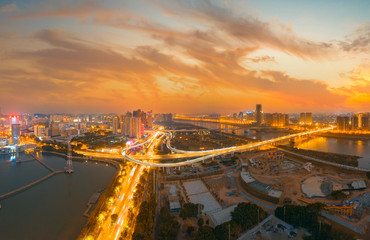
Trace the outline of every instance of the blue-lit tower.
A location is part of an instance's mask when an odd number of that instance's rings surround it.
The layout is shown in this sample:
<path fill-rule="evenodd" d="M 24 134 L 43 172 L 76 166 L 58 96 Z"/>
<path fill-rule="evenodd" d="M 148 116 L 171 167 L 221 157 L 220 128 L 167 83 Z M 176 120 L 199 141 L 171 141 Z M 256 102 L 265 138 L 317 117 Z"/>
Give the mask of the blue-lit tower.
<path fill-rule="evenodd" d="M 12 145 L 17 145 L 19 142 L 20 131 L 19 116 L 15 115 L 13 115 L 8 118 L 10 118 L 11 128 L 12 137 L 11 142 Z"/>

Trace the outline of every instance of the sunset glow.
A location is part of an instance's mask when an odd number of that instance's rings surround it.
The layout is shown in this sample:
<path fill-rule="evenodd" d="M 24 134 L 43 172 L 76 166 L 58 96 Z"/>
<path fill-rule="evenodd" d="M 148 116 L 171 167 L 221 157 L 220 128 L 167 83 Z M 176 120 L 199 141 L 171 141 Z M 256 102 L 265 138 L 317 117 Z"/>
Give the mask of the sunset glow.
<path fill-rule="evenodd" d="M 302 109 L 314 112 L 366 111 L 370 109 L 370 1 L 311 1 L 301 4 L 295 1 L 266 1 L 262 4 L 258 1 L 180 1 L 145 0 L 135 1 L 105 1 L 7 0 L 0 3 L 0 60 L 0 100 L 3 112 L 61 112 L 65 111 L 82 112 L 125 112 L 136 106 L 156 112 L 204 113 L 217 112 L 221 113 L 252 109 L 257 102 L 263 104 L 266 111 L 298 112 Z"/>

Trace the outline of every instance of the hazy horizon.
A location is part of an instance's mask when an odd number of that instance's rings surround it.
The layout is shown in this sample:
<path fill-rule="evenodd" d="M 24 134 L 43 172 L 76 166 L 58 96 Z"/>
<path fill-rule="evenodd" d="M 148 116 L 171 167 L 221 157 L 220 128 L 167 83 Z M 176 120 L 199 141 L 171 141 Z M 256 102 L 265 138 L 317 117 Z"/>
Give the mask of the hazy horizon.
<path fill-rule="evenodd" d="M 68 1 L 44 0 L 7 0 L 0 3 L 0 60 L 0 104 L 3 112 L 123 112 L 138 106 L 142 109 L 156 112 L 215 113 L 236 112 L 255 109 L 255 103 L 261 103 L 265 112 L 355 112 L 370 111 L 370 2 L 365 0 L 349 1 L 320 1 L 298 2 L 289 0 L 281 1 L 229 0 L 177 1 L 155 0 L 125 1 L 110 0 L 105 2 L 94 0 Z"/>

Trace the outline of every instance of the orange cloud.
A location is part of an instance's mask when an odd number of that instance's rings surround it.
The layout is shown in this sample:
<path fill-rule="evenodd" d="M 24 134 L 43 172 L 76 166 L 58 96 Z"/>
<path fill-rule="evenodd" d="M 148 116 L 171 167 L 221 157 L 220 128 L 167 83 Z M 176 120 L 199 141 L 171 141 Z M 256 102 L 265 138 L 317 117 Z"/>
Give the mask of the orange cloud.
<path fill-rule="evenodd" d="M 291 26 L 262 20 L 249 14 L 248 9 L 235 13 L 234 7 L 227 3 L 217 5 L 210 1 L 179 2 L 154 1 L 165 16 L 166 22 L 139 15 L 125 8 L 119 9 L 107 8 L 91 1 L 80 4 L 51 6 L 15 13 L 12 18 L 18 21 L 31 21 L 38 18 L 74 18 L 83 26 L 113 29 L 143 36 L 142 42 L 126 47 L 124 38 L 116 45 L 123 48 L 117 49 L 106 42 L 58 28 L 46 30 L 42 29 L 26 36 L 14 35 L 11 40 L 0 39 L 12 48 L 2 51 L 0 71 L 0 101 L 9 103 L 9 108 L 33 111 L 43 111 L 112 112 L 124 112 L 133 108 L 152 109 L 156 112 L 229 112 L 254 108 L 255 103 L 262 103 L 266 111 L 321 111 L 369 109 L 369 66 L 364 65 L 353 71 L 347 77 L 352 80 L 350 85 L 340 88 L 333 89 L 327 83 L 313 79 L 301 79 L 284 72 L 270 70 L 256 71 L 240 63 L 246 59 L 256 63 L 268 61 L 279 63 L 278 59 L 271 56 L 251 57 L 259 49 L 270 48 L 304 59 L 327 60 L 334 55 L 332 51 L 340 49 L 329 43 L 316 42 L 301 38 L 294 33 Z M 367 47 L 367 41 L 360 37 L 344 49 L 348 52 L 358 51 Z M 18 42 L 12 46 L 15 37 Z M 0 33 L 2 37 L 8 34 Z"/>
<path fill-rule="evenodd" d="M 341 95 L 347 96 L 346 103 L 349 107 L 354 107 L 359 106 L 365 109 L 370 109 L 370 64 L 361 64 L 356 68 L 350 72 L 349 72 L 347 77 L 351 80 L 351 85 L 343 87 L 337 89 L 338 93 L 343 94 Z"/>

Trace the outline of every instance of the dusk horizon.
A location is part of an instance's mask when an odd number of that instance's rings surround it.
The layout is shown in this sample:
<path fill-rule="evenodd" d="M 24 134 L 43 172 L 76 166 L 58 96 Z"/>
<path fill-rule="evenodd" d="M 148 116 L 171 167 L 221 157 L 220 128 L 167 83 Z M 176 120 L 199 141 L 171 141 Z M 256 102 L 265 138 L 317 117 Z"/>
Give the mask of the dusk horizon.
<path fill-rule="evenodd" d="M 83 0 L 1 0 L 0 8 L 0 240 L 279 240 L 366 240 L 370 233 L 370 0 L 315 0 L 307 1 L 283 0 Z"/>
<path fill-rule="evenodd" d="M 368 11 L 370 5 L 369 1 L 313 1 L 303 4 L 288 0 L 278 4 L 271 0 L 262 4 L 257 1 L 139 1 L 132 2 L 110 1 L 19 1 L 6 0 L 0 6 L 0 41 L 2 45 L 0 73 L 0 101 L 4 112 L 125 112 L 136 106 L 156 112 L 217 113 L 232 112 L 250 108 L 257 103 L 263 104 L 267 111 L 298 112 L 304 109 L 313 112 L 360 112 L 370 109 L 370 22 Z"/>

